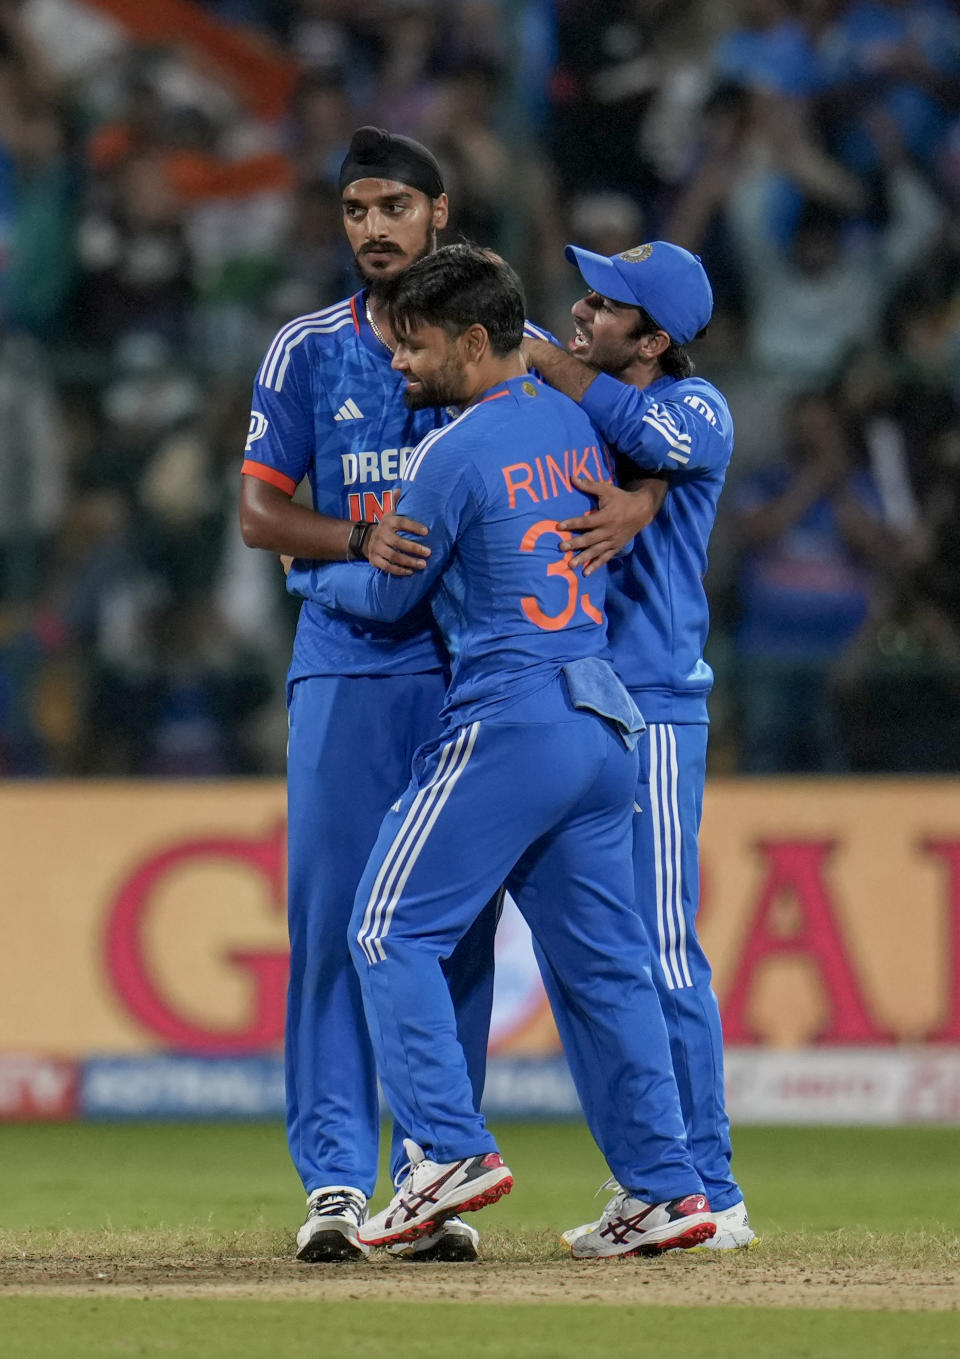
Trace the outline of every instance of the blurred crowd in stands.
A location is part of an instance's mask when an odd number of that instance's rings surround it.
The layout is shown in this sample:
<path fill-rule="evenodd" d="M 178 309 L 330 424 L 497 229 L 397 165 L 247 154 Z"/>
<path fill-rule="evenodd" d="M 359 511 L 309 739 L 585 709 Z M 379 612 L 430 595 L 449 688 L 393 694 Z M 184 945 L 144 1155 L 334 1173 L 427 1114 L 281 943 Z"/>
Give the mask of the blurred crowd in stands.
<path fill-rule="evenodd" d="M 738 443 L 711 554 L 714 772 L 945 772 L 960 769 L 960 15 L 949 0 L 158 0 L 0 0 L 0 775 L 218 775 L 280 772 L 285 746 L 283 679 L 295 617 L 276 561 L 241 546 L 235 506 L 253 374 L 277 325 L 352 292 L 357 285 L 341 229 L 336 174 L 352 128 L 368 121 L 421 138 L 441 157 L 452 202 L 451 232 L 499 247 L 523 273 L 530 316 L 566 339 L 579 278 L 562 257 L 567 239 L 608 254 L 653 237 L 674 239 L 702 255 L 716 287 L 716 318 L 694 352 L 698 368 L 731 399 Z"/>

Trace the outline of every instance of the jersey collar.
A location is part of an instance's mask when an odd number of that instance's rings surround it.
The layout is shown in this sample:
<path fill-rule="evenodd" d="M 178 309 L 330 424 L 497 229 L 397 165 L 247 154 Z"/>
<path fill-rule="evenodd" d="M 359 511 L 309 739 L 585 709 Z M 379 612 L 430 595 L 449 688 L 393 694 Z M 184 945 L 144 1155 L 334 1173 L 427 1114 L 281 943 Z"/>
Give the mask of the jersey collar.
<path fill-rule="evenodd" d="M 509 395 L 514 394 L 518 385 L 535 381 L 530 374 L 522 374 L 495 385 L 489 389 L 473 404 L 477 405 Z"/>
<path fill-rule="evenodd" d="M 676 379 L 666 373 L 643 389 L 642 390 L 644 394 L 660 390 L 664 386 L 674 383 Z"/>

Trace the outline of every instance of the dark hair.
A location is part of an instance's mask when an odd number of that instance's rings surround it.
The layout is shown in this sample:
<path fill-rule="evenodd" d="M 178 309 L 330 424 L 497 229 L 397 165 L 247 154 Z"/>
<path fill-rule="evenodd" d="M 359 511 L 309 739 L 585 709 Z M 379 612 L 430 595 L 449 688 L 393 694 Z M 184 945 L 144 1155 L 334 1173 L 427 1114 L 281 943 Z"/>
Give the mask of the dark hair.
<path fill-rule="evenodd" d="M 395 334 L 400 335 L 419 325 L 437 325 L 455 338 L 476 323 L 482 325 L 487 332 L 493 353 L 500 358 L 519 347 L 522 340 L 525 315 L 525 304 L 522 286 L 514 270 L 496 253 L 468 242 L 443 247 L 422 258 L 396 278 L 387 295 L 388 317 Z"/>
<path fill-rule="evenodd" d="M 676 379 L 691 377 L 695 371 L 695 365 L 685 346 L 677 343 L 671 339 L 668 347 L 659 357 L 659 364 L 664 374 Z M 648 334 L 652 334 L 665 329 L 656 323 L 642 307 L 637 307 L 638 319 L 631 338 L 638 339 Z M 705 333 L 705 327 L 693 338 L 698 338 Z"/>

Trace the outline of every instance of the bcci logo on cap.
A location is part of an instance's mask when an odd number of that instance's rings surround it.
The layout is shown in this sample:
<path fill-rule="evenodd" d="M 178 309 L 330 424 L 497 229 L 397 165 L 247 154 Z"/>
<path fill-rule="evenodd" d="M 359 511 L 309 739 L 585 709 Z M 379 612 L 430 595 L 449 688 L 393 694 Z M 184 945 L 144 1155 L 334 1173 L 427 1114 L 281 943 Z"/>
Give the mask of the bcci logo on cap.
<path fill-rule="evenodd" d="M 631 263 L 638 263 L 647 260 L 653 254 L 653 245 L 648 243 L 628 250 L 621 253 L 618 257 L 623 261 Z"/>

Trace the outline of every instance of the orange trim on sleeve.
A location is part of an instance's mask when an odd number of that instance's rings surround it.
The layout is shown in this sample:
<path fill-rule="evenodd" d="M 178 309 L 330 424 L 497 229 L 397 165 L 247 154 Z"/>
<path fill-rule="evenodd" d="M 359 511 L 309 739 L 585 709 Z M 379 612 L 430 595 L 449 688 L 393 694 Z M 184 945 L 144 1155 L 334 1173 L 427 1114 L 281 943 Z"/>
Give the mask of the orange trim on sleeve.
<path fill-rule="evenodd" d="M 276 469 L 261 463 L 248 459 L 241 466 L 241 473 L 252 476 L 274 486 L 292 497 L 296 490 L 297 483 L 287 476 Z"/>
<path fill-rule="evenodd" d="M 350 298 L 350 307 L 356 333 L 360 335 L 360 325 L 357 307 L 357 294 Z"/>

